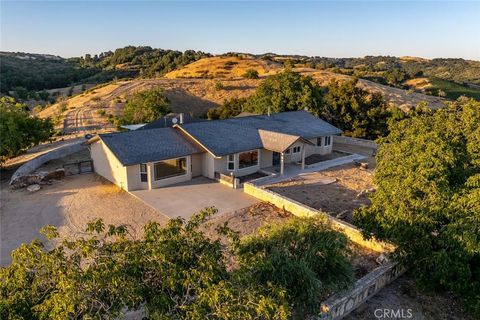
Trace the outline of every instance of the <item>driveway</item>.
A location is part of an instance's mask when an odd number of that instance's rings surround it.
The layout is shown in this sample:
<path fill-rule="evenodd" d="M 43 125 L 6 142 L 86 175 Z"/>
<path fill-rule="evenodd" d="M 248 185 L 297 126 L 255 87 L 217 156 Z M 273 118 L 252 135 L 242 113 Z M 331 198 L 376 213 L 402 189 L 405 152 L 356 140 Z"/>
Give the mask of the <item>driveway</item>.
<path fill-rule="evenodd" d="M 249 206 L 260 201 L 259 200 L 246 194 L 240 189 L 235 190 L 219 183 L 203 177 L 198 177 L 186 182 L 151 190 L 139 190 L 129 192 L 144 202 L 170 218 L 181 217 L 187 219 L 204 208 L 214 206 L 217 208 L 219 213 L 223 213 L 232 212 Z"/>

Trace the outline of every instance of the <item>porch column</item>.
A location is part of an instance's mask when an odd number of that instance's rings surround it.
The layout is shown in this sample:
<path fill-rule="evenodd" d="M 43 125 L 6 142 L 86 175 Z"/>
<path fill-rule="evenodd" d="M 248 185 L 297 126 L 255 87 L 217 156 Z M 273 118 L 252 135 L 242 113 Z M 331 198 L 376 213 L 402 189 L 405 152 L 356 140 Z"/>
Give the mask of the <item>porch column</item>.
<path fill-rule="evenodd" d="M 152 162 L 148 162 L 147 165 L 147 178 L 148 190 L 152 190 L 153 175 L 154 175 L 153 163 Z"/>
<path fill-rule="evenodd" d="M 280 170 L 280 174 L 283 175 L 284 173 L 284 154 L 282 151 L 280 158 L 281 165 Z"/>
<path fill-rule="evenodd" d="M 303 144 L 302 149 L 302 160 L 301 167 L 303 171 L 305 168 L 305 155 L 306 151 L 305 153 L 306 146 L 307 145 Z"/>

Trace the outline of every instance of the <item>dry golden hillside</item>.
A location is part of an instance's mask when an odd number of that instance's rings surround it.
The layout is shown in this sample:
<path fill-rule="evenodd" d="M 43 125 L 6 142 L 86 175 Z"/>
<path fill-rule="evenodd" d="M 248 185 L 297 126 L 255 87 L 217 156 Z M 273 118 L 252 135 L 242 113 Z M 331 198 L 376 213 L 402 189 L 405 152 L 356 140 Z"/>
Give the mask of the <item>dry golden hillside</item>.
<path fill-rule="evenodd" d="M 247 57 L 219 56 L 215 57 L 204 58 L 185 66 L 179 70 L 175 70 L 165 75 L 168 78 L 207 78 L 228 79 L 241 77 L 247 70 L 252 69 L 257 71 L 260 76 L 263 75 L 273 74 L 282 69 L 282 65 L 278 63 L 264 60 Z"/>
<path fill-rule="evenodd" d="M 52 117 L 59 113 L 63 116 L 57 127 L 67 133 L 71 133 L 104 129 L 108 131 L 114 129 L 108 121 L 108 115 L 121 115 L 126 100 L 136 92 L 158 87 L 163 88 L 173 111 L 177 113 L 181 112 L 190 113 L 196 116 L 204 115 L 210 108 L 215 107 L 230 99 L 246 97 L 252 94 L 263 79 L 245 79 L 238 76 L 250 68 L 255 68 L 263 75 L 273 74 L 283 70 L 279 65 L 258 59 L 230 57 L 215 57 L 202 59 L 179 70 L 170 73 L 166 76 L 173 77 L 175 72 L 179 73 L 188 72 L 191 77 L 146 79 L 138 79 L 126 81 L 120 81 L 93 88 L 81 94 L 74 96 L 62 103 L 58 103 L 45 109 L 39 113 L 39 117 Z M 361 79 L 359 85 L 368 90 L 382 93 L 388 101 L 400 107 L 407 108 L 417 105 L 420 101 L 427 101 L 435 108 L 443 106 L 443 99 L 387 86 Z M 346 81 L 352 77 L 326 71 L 307 68 L 294 68 L 298 72 L 313 77 L 322 86 L 326 86 L 331 80 Z M 204 78 L 192 77 L 199 74 L 209 74 Z M 217 81 L 223 84 L 221 89 L 216 88 Z M 230 70 L 225 71 L 225 66 L 228 61 Z M 212 79 L 215 74 L 219 75 Z"/>

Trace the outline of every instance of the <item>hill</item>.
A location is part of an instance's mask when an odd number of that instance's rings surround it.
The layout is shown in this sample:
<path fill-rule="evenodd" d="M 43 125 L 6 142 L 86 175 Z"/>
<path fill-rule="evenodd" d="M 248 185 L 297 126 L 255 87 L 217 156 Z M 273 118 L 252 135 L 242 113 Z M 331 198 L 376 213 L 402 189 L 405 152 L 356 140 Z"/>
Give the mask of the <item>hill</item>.
<path fill-rule="evenodd" d="M 165 77 L 170 78 L 217 78 L 222 79 L 241 78 L 247 70 L 256 70 L 260 76 L 275 73 L 282 69 L 283 67 L 280 63 L 247 57 L 227 56 L 217 56 L 215 57 L 204 58 L 173 71 L 166 74 Z"/>
<path fill-rule="evenodd" d="M 239 57 L 208 57 L 189 64 L 179 70 L 168 73 L 164 78 L 123 80 L 97 86 L 53 105 L 37 113 L 42 117 L 52 117 L 57 119 L 57 128 L 69 133 L 84 131 L 114 130 L 108 119 L 113 116 L 121 115 L 126 100 L 136 92 L 156 87 L 163 88 L 174 112 L 190 113 L 196 116 L 203 116 L 211 108 L 222 104 L 225 100 L 250 96 L 263 80 L 264 76 L 282 71 L 282 67 L 276 63 L 270 63 L 262 59 Z M 371 81 L 360 79 L 359 85 L 371 91 L 381 92 L 387 100 L 396 105 L 405 108 L 412 108 L 422 101 L 428 101 L 431 107 L 436 108 L 443 106 L 443 99 L 379 84 Z M 303 74 L 312 76 L 322 87 L 332 80 L 345 81 L 352 77 L 327 71 L 308 68 L 295 68 L 294 70 Z M 262 75 L 260 79 L 245 79 L 239 76 L 250 68 L 255 68 Z M 217 82 L 223 83 L 221 89 L 215 87 Z"/>

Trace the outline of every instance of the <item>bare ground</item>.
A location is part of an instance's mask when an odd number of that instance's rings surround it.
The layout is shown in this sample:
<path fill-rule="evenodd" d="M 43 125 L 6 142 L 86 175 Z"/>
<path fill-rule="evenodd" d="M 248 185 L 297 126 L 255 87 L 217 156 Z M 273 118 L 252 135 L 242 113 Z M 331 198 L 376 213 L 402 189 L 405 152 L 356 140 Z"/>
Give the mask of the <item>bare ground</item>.
<path fill-rule="evenodd" d="M 40 236 L 38 230 L 47 225 L 53 225 L 58 227 L 61 236 L 78 236 L 82 234 L 88 222 L 95 219 L 102 218 L 105 224 L 125 224 L 132 229 L 133 234 L 141 234 L 143 225 L 149 221 L 158 221 L 165 224 L 167 218 L 121 189 L 93 173 L 68 177 L 51 185 L 43 186 L 39 192 L 29 193 L 26 189 L 12 190 L 2 182 L 0 214 L 0 236 L 1 246 L 0 265 L 7 265 L 10 261 L 10 252 L 23 243 L 27 243 Z"/>
<path fill-rule="evenodd" d="M 361 161 L 369 162 L 369 169 L 363 169 L 352 163 L 334 167 L 320 172 L 302 175 L 296 177 L 288 181 L 277 183 L 267 187 L 268 189 L 305 204 L 313 208 L 321 210 L 331 215 L 335 216 L 340 213 L 345 212 L 346 216 L 346 221 L 352 222 L 352 214 L 355 209 L 370 203 L 367 196 L 357 197 L 358 193 L 362 191 L 373 187 L 373 173 L 375 165 L 375 159 L 371 157 Z"/>

